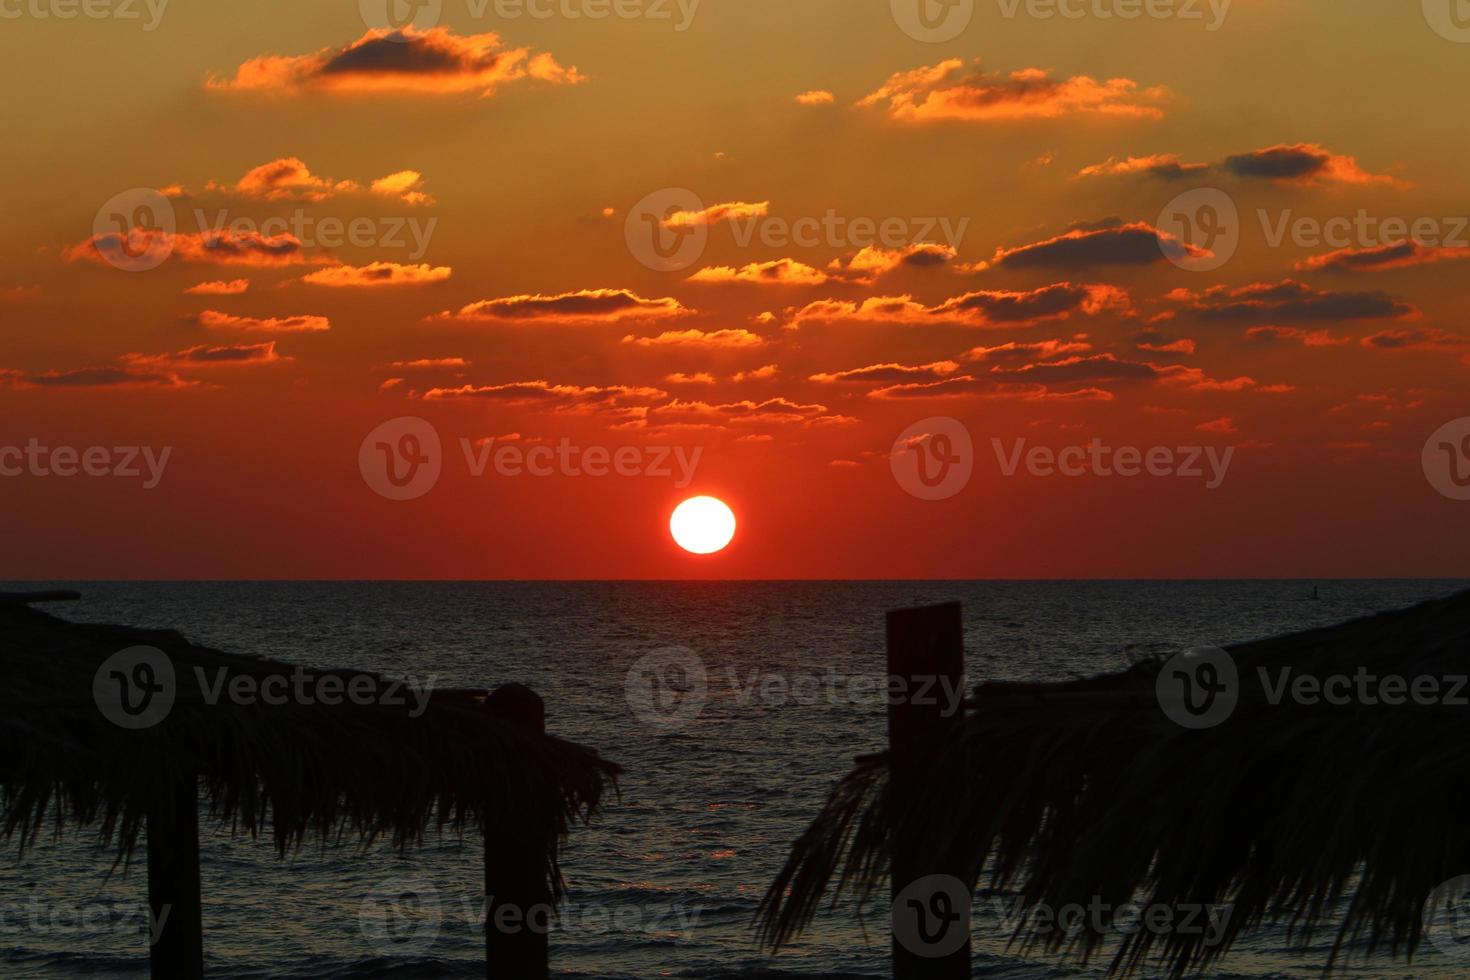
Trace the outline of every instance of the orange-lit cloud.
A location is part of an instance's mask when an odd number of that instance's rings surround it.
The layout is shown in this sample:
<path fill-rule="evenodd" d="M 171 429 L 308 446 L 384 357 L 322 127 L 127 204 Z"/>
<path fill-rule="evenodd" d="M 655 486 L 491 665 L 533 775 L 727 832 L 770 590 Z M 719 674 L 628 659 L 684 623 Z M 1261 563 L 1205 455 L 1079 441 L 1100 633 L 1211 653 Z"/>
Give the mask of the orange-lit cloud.
<path fill-rule="evenodd" d="M 457 311 L 444 311 L 431 318 L 437 320 L 471 322 L 609 323 L 627 319 L 659 319 L 682 316 L 692 312 L 671 296 L 649 300 L 627 289 L 592 289 L 554 295 L 518 295 L 470 303 Z"/>
<path fill-rule="evenodd" d="M 275 340 L 252 345 L 225 345 L 221 346 L 199 345 L 173 353 L 147 355 L 134 353 L 124 355 L 119 361 L 135 369 L 152 370 L 178 370 L 275 364 L 289 360 L 277 353 Z"/>
<path fill-rule="evenodd" d="M 272 201 L 287 200 L 324 201 L 335 194 L 358 190 L 359 186 L 354 181 L 333 181 L 313 175 L 307 165 L 297 157 L 284 157 L 256 167 L 246 173 L 236 184 L 234 189 L 242 195 Z"/>
<path fill-rule="evenodd" d="M 367 288 L 408 285 L 417 285 L 447 281 L 453 272 L 449 267 L 432 267 L 427 264 L 407 265 L 384 261 L 376 261 L 357 268 L 346 264 L 321 269 L 303 277 L 298 281 L 314 285 L 338 288 Z"/>
<path fill-rule="evenodd" d="M 1085 167 L 1076 175 L 1080 178 L 1099 176 L 1115 176 L 1143 174 L 1170 180 L 1178 179 L 1210 170 L 1210 165 L 1206 163 L 1185 163 L 1177 153 L 1121 158 L 1111 157 L 1103 163 Z"/>
<path fill-rule="evenodd" d="M 760 285 L 790 286 L 803 286 L 818 285 L 829 281 L 832 277 L 822 271 L 790 258 L 783 258 L 764 262 L 750 263 L 742 267 L 716 266 L 702 268 L 688 277 L 688 281 L 703 283 L 726 283 L 735 282 Z"/>
<path fill-rule="evenodd" d="M 1383 185 L 1407 188 L 1407 183 L 1389 175 L 1373 174 L 1363 169 L 1354 157 L 1336 154 L 1316 143 L 1281 144 L 1225 158 L 1222 167 L 1225 171 L 1238 177 L 1268 179 L 1288 184 L 1303 184 L 1332 183 L 1354 185 Z"/>
<path fill-rule="evenodd" d="M 1338 292 L 1315 289 L 1300 282 L 1288 279 L 1277 283 L 1255 283 L 1238 287 L 1214 286 L 1197 293 L 1178 289 L 1165 297 L 1202 320 L 1213 322 L 1255 322 L 1260 325 L 1319 321 L 1393 319 L 1415 316 L 1419 312 L 1412 306 L 1384 292 Z"/>
<path fill-rule="evenodd" d="M 422 190 L 424 178 L 420 172 L 412 170 L 402 170 L 373 181 L 370 188 L 373 193 L 397 199 L 411 205 L 433 205 L 436 199 Z"/>
<path fill-rule="evenodd" d="M 1350 343 L 1350 338 L 1336 337 L 1327 329 L 1309 330 L 1297 327 L 1261 326 L 1248 328 L 1244 335 L 1247 342 L 1255 345 L 1264 346 L 1286 342 L 1299 344 L 1306 347 L 1320 347 L 1335 346 Z"/>
<path fill-rule="evenodd" d="M 858 101 L 864 107 L 885 104 L 889 118 L 910 122 L 949 120 L 984 122 L 1033 119 L 1055 119 L 1079 114 L 1156 119 L 1163 115 L 1158 105 L 1169 93 L 1162 87 L 1143 89 L 1133 80 L 1118 78 L 1101 81 L 1082 75 L 1058 81 L 1048 71 L 1032 67 L 1005 74 L 987 74 L 977 67 L 969 75 L 961 74 L 966 66 L 962 59 L 954 58 L 935 65 L 893 74 L 882 87 Z"/>
<path fill-rule="evenodd" d="M 727 202 L 715 204 L 698 211 L 675 210 L 666 216 L 662 222 L 665 227 L 672 229 L 684 227 L 709 226 L 722 221 L 739 220 L 756 217 L 765 216 L 769 209 L 769 201 L 755 203 L 739 202 Z"/>
<path fill-rule="evenodd" d="M 921 304 L 906 295 L 894 297 L 870 297 L 861 301 L 821 300 L 807 305 L 793 315 L 793 322 L 842 320 L 917 324 L 950 321 L 985 327 L 1026 326 L 1079 314 L 1094 315 L 1105 312 L 1125 313 L 1132 307 L 1127 292 L 1111 285 L 1062 282 L 1026 291 L 985 290 L 966 293 L 932 306 Z"/>
<path fill-rule="evenodd" d="M 460 36 L 444 26 L 421 31 L 411 27 L 397 31 L 371 30 L 346 47 L 323 49 L 311 54 L 295 56 L 267 55 L 247 60 L 230 79 L 210 77 L 206 86 L 218 90 L 294 93 L 309 91 L 356 94 L 387 93 L 446 95 L 465 93 L 494 94 L 501 85 L 527 78 L 554 84 L 575 84 L 585 79 L 575 68 L 562 67 L 549 53 L 531 54 L 529 48 L 506 48 L 497 33 Z"/>
<path fill-rule="evenodd" d="M 190 387 L 197 383 L 183 380 L 175 373 L 137 370 L 124 366 L 103 367 L 31 372 L 0 368 L 0 381 L 13 388 L 30 389 L 144 388 L 158 388 L 177 389 Z"/>
<path fill-rule="evenodd" d="M 992 267 L 1062 269 L 1081 269 L 1103 265 L 1142 266 L 1171 260 L 1184 263 L 1213 258 L 1213 252 L 1185 242 L 1145 222 L 1126 223 L 1112 219 L 1096 225 L 1077 227 L 1051 238 L 1011 248 L 998 248 L 989 262 L 976 265 L 977 272 Z"/>
<path fill-rule="evenodd" d="M 691 384 L 708 385 L 714 384 L 716 380 L 713 375 L 707 372 L 696 372 L 692 374 L 687 374 L 683 372 L 676 372 L 666 375 L 664 380 L 673 384 L 687 385 Z"/>
<path fill-rule="evenodd" d="M 954 373 L 960 368 L 956 361 L 939 361 L 920 365 L 906 365 L 895 363 L 875 364 L 860 368 L 828 373 L 820 373 L 810 376 L 810 381 L 826 384 L 855 382 L 887 384 L 909 382 L 938 380 Z"/>
<path fill-rule="evenodd" d="M 1464 352 L 1470 349 L 1470 338 L 1443 330 L 1426 328 L 1422 329 L 1381 331 L 1362 339 L 1361 344 L 1365 347 L 1383 351 L 1416 350 L 1443 352 Z"/>
<path fill-rule="evenodd" d="M 869 283 L 881 276 L 902 267 L 919 268 L 931 268 L 941 266 L 956 258 L 956 249 L 951 246 L 921 241 L 899 248 L 886 248 L 878 246 L 866 246 L 846 260 L 834 260 L 828 265 L 829 270 L 860 282 Z"/>
<path fill-rule="evenodd" d="M 203 327 L 213 330 L 231 330 L 247 332 L 282 333 L 321 332 L 330 330 L 331 325 L 327 317 L 315 315 L 302 315 L 280 318 L 260 318 L 234 315 L 212 310 L 205 310 L 197 315 L 196 320 Z"/>
<path fill-rule="evenodd" d="M 186 263 L 267 267 L 333 262 L 331 258 L 308 255 L 301 241 L 289 232 L 266 237 L 255 231 L 211 231 L 174 234 L 154 229 L 132 228 L 126 233 L 112 232 L 94 236 L 79 244 L 65 248 L 62 252 L 63 259 L 68 262 L 89 261 L 125 268 L 143 260 L 174 258 Z"/>
<path fill-rule="evenodd" d="M 625 336 L 622 342 L 646 347 L 665 346 L 740 348 L 758 347 L 767 342 L 758 335 L 740 328 L 707 331 L 692 329 L 677 331 L 667 331 L 652 337 Z"/>
<path fill-rule="evenodd" d="M 242 294 L 248 291 L 250 284 L 249 279 L 236 279 L 227 281 L 218 280 L 201 282 L 188 288 L 184 292 L 189 295 L 198 295 L 221 296 Z"/>
<path fill-rule="evenodd" d="M 617 385 L 603 386 L 589 386 L 554 384 L 541 379 L 490 385 L 464 385 L 452 388 L 431 388 L 423 395 L 427 399 L 478 399 L 560 413 L 582 414 L 603 413 L 641 418 L 650 404 L 666 400 L 669 393 L 654 387 Z"/>
<path fill-rule="evenodd" d="M 796 103 L 806 106 L 819 106 L 832 104 L 836 99 L 832 92 L 824 90 L 812 90 L 798 94 L 795 98 Z"/>
<path fill-rule="evenodd" d="M 390 362 L 388 367 L 396 369 L 421 369 L 460 368 L 470 366 L 471 362 L 463 357 L 446 357 L 442 358 L 423 358 Z"/>
<path fill-rule="evenodd" d="M 1428 246 L 1411 240 L 1387 245 L 1365 248 L 1346 248 L 1308 258 L 1297 263 L 1295 267 L 1300 271 L 1369 272 L 1389 270 L 1470 258 L 1470 247 Z"/>

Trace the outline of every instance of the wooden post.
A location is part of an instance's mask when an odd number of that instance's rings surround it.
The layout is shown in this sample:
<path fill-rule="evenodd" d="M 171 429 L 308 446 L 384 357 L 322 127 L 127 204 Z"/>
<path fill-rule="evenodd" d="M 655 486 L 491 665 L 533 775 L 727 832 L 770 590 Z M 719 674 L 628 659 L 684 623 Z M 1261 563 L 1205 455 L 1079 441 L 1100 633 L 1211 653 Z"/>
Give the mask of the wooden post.
<path fill-rule="evenodd" d="M 960 688 L 964 672 L 962 614 L 959 602 L 933 606 L 891 611 L 887 615 L 887 668 L 891 685 L 888 712 L 891 788 L 897 800 L 913 799 L 929 767 L 922 746 L 959 720 L 946 714 L 954 706 L 946 692 L 964 694 Z M 967 912 L 962 920 L 966 931 L 963 947 L 940 955 L 894 936 L 892 947 L 894 980 L 969 980 L 971 955 Z M 918 880 L 947 872 L 934 856 L 896 848 L 891 865 L 892 876 L 891 899 Z M 961 896 L 968 910 L 969 894 Z"/>
<path fill-rule="evenodd" d="M 150 947 L 151 976 L 156 980 L 200 980 L 204 977 L 198 817 L 197 779 L 193 771 L 169 771 L 167 780 L 149 805 L 146 830 L 150 940 L 157 935 Z"/>
<path fill-rule="evenodd" d="M 543 865 L 546 840 L 510 840 L 487 834 L 484 850 L 486 977 L 510 980 L 544 980 L 549 977 L 549 929 L 552 910 L 552 896 Z M 508 684 L 496 689 L 489 698 L 490 710 L 505 721 L 539 733 L 545 733 L 545 705 L 540 696 L 524 685 Z M 515 807 L 518 801 L 506 800 L 504 806 Z"/>

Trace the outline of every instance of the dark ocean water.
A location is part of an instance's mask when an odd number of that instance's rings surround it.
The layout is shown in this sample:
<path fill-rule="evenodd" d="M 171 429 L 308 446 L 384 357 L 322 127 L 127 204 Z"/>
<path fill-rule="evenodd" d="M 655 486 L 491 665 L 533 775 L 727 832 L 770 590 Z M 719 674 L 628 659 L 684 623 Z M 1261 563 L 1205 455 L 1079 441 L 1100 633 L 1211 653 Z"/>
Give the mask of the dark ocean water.
<path fill-rule="evenodd" d="M 550 730 L 595 747 L 627 768 L 620 799 L 572 839 L 563 856 L 572 902 L 552 941 L 554 970 L 572 978 L 885 976 L 888 941 L 882 909 L 869 910 L 866 926 L 850 905 L 823 916 L 801 941 L 775 958 L 759 953 L 749 928 L 755 907 L 794 839 L 855 755 L 883 747 L 885 707 L 865 682 L 882 675 L 884 610 L 948 600 L 964 603 L 969 679 L 1061 679 L 1118 669 L 1145 654 L 1233 642 L 1321 625 L 1446 594 L 1468 584 L 1444 581 L 1097 583 L 83 583 L 84 601 L 51 609 L 70 618 L 174 628 L 205 644 L 309 665 L 365 668 L 471 688 L 521 680 L 546 697 Z M 404 858 L 389 849 L 310 845 L 282 862 L 270 846 L 210 828 L 203 838 L 206 945 L 211 976 L 237 978 L 457 977 L 483 975 L 477 840 L 435 837 Z M 49 841 L 0 867 L 0 976 L 146 977 L 143 867 L 108 875 L 113 860 L 84 834 Z M 706 703 L 682 728 L 650 724 L 630 710 L 624 683 L 641 657 L 672 646 L 697 654 L 707 671 Z M 1326 945 L 1289 955 L 1284 933 L 1268 928 L 1238 946 L 1218 975 L 1258 978 L 1320 975 Z M 1103 971 L 1013 955 L 981 916 L 975 925 L 976 976 L 1012 978 L 1101 976 Z M 398 942 L 382 939 L 371 915 L 375 895 L 417 894 Z M 1429 954 L 1413 971 L 1358 957 L 1345 971 L 1352 976 L 1465 975 Z"/>

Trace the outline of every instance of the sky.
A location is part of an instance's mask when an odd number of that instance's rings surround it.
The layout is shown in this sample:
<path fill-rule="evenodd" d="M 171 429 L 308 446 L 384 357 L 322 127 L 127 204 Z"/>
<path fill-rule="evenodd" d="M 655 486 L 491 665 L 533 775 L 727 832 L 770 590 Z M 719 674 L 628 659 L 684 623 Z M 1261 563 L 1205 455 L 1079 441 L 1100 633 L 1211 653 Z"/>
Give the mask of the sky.
<path fill-rule="evenodd" d="M 1450 577 L 1470 570 L 1470 302 L 1470 138 L 1456 105 L 1470 62 L 1470 17 L 1451 2 L 1296 0 L 497 0 L 208 4 L 186 0 L 3 0 L 0 51 L 17 83 L 0 102 L 5 226 L 0 233 L 0 579 L 338 578 L 343 579 Z M 731 546 L 710 556 L 685 554 L 668 535 L 673 506 L 695 494 L 726 500 L 739 522 Z"/>

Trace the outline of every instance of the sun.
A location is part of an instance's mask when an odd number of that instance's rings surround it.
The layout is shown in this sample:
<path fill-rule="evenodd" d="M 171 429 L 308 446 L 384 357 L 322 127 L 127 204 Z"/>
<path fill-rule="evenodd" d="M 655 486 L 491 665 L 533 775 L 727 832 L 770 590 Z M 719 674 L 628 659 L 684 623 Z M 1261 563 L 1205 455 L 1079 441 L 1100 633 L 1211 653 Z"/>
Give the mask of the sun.
<path fill-rule="evenodd" d="M 676 543 L 686 551 L 696 554 L 709 554 L 720 551 L 729 544 L 735 533 L 736 521 L 732 510 L 721 500 L 708 496 L 699 496 L 685 500 L 676 507 L 670 519 L 670 531 Z"/>

